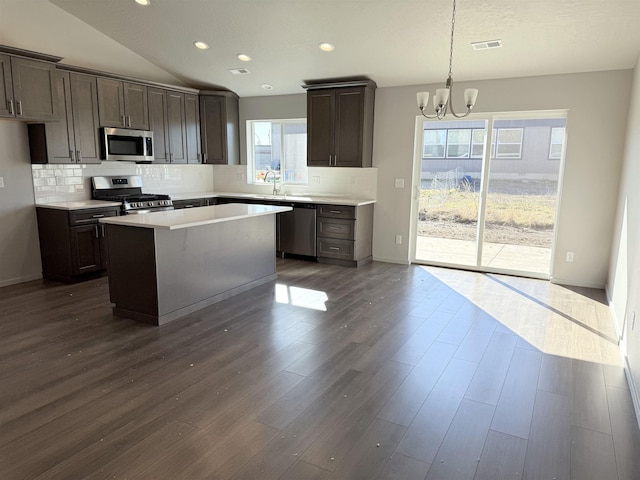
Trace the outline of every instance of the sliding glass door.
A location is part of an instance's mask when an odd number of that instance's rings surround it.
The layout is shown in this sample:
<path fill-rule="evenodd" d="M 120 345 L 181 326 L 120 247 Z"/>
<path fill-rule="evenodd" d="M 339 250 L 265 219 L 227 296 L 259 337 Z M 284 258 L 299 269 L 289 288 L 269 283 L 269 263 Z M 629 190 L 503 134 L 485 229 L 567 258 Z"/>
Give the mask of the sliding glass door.
<path fill-rule="evenodd" d="M 464 267 L 486 271 L 513 273 L 546 278 L 550 273 L 561 162 L 565 143 L 565 115 L 552 112 L 479 118 L 451 121 L 419 121 L 417 131 L 420 158 L 415 160 L 418 194 L 413 261 L 420 263 Z"/>

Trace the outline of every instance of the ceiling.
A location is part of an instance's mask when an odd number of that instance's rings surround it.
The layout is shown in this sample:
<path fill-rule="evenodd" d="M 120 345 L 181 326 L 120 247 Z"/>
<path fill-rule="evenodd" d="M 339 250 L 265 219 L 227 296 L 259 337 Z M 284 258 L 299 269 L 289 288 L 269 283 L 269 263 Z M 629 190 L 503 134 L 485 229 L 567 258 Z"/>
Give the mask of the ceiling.
<path fill-rule="evenodd" d="M 131 0 L 48 0 L 187 84 L 197 88 L 224 87 L 244 97 L 281 94 L 302 93 L 301 84 L 311 80 L 367 76 L 381 87 L 444 82 L 448 71 L 449 43 L 452 1 L 444 0 L 154 0 L 145 8 Z M 640 0 L 458 0 L 456 20 L 453 71 L 455 80 L 472 80 L 633 68 L 640 50 Z M 503 47 L 491 50 L 473 51 L 470 42 L 502 39 Z M 336 50 L 327 53 L 320 50 L 318 44 L 325 41 L 333 43 Z M 196 39 L 209 43 L 210 49 L 200 51 L 192 45 Z M 245 68 L 252 72 L 247 75 L 232 75 L 228 69 Z M 252 57 L 251 62 L 242 62 L 235 56 L 244 52 Z M 269 92 L 260 87 L 264 82 L 274 87 Z"/>

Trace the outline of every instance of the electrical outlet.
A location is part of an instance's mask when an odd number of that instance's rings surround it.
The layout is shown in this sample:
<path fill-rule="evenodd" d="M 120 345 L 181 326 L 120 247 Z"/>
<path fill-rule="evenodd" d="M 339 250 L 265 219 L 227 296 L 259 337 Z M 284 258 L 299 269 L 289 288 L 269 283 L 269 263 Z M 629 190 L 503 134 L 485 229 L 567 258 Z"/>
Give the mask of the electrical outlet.
<path fill-rule="evenodd" d="M 402 178 L 396 178 L 395 181 L 395 188 L 404 188 L 404 179 Z"/>
<path fill-rule="evenodd" d="M 312 183 L 316 185 L 319 185 L 320 183 L 320 176 L 312 176 Z"/>
<path fill-rule="evenodd" d="M 402 244 L 402 236 L 400 235 L 396 235 L 395 238 L 395 244 L 399 244 L 398 245 Z"/>
<path fill-rule="evenodd" d="M 566 255 L 566 262 L 573 262 L 574 260 L 574 252 L 567 252 Z"/>
<path fill-rule="evenodd" d="M 4 188 L 4 181 L 3 177 L 0 177 L 0 188 Z"/>

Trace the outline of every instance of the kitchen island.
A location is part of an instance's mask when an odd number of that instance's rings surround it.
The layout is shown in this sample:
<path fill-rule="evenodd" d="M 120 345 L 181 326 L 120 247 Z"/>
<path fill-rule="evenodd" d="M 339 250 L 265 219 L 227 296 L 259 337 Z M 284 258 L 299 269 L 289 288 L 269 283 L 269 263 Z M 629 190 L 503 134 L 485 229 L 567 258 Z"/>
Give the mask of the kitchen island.
<path fill-rule="evenodd" d="M 292 208 L 266 205 L 227 204 L 191 209 L 175 210 L 100 219 L 106 227 L 109 256 L 109 275 L 110 297 L 115 315 L 158 325 L 162 325 L 232 296 L 278 278 L 275 269 L 275 215 Z"/>

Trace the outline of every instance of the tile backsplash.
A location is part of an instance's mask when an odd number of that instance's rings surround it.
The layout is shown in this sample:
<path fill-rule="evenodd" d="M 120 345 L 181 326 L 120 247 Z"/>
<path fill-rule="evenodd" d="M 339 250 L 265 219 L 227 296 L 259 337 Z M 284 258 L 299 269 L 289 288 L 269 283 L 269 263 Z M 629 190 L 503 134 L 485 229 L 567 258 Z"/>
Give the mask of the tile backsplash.
<path fill-rule="evenodd" d="M 136 164 L 120 162 L 103 162 L 102 164 L 88 165 L 32 165 L 32 171 L 35 199 L 36 203 L 84 200 L 91 198 L 91 190 L 90 181 L 92 176 L 138 175 L 142 177 L 143 191 L 150 193 L 180 193 L 213 191 L 213 169 L 211 165 L 176 165 Z"/>

